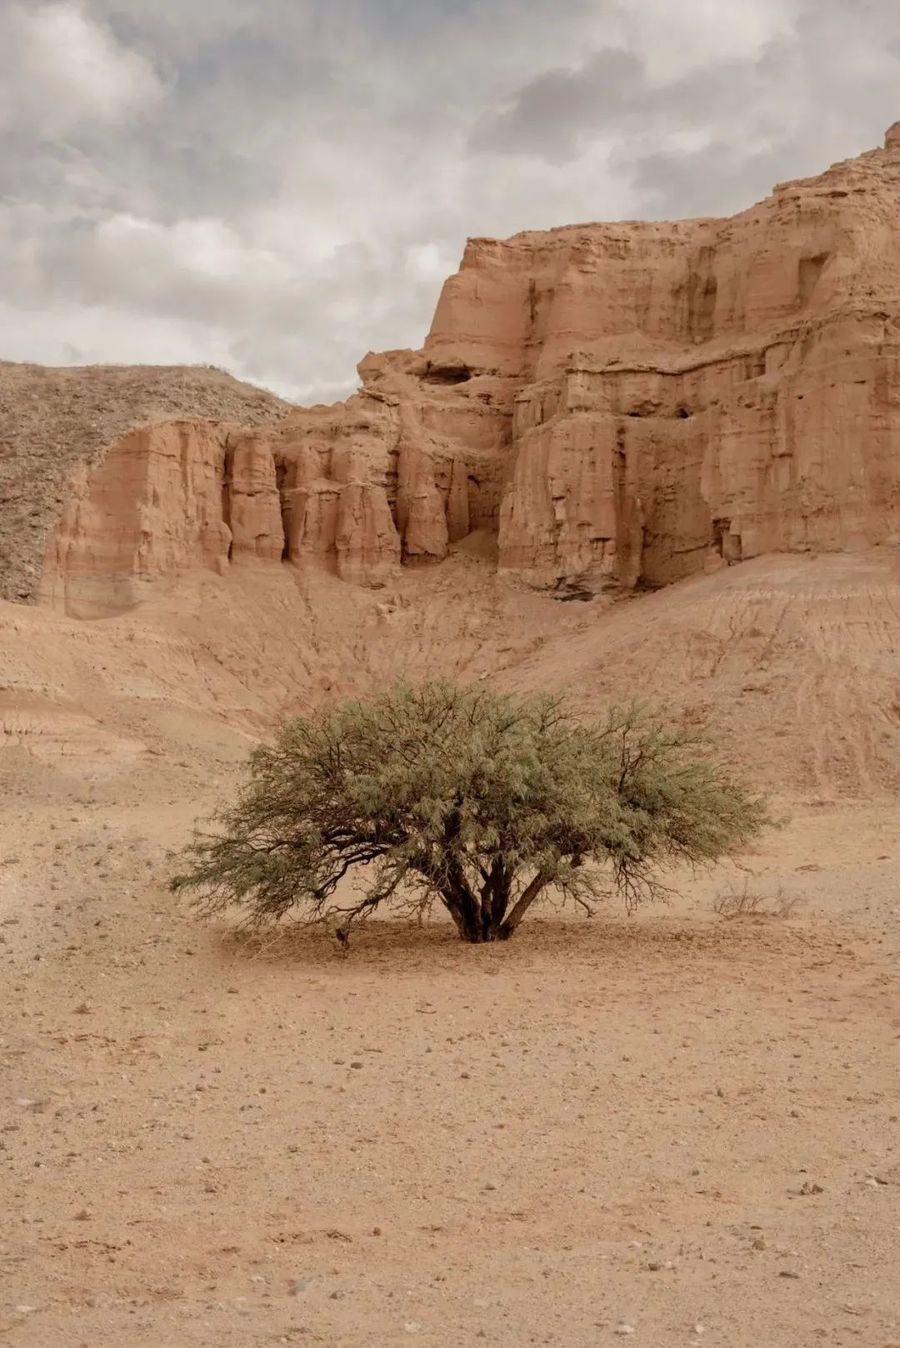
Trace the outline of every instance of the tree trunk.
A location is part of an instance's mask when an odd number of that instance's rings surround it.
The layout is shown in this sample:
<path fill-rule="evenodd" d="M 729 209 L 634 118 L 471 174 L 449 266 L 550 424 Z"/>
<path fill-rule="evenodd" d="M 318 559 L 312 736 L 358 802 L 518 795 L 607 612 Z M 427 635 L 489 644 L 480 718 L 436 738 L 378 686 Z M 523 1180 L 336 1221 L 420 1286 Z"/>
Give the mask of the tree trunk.
<path fill-rule="evenodd" d="M 500 925 L 492 920 L 490 908 L 480 904 L 471 891 L 463 892 L 456 890 L 443 893 L 442 898 L 455 923 L 461 939 L 467 943 L 480 944 L 500 939 Z"/>
<path fill-rule="evenodd" d="M 502 923 L 495 939 L 508 939 L 512 936 L 529 909 L 546 886 L 549 881 L 539 872 L 531 881 L 515 904 L 509 915 Z"/>
<path fill-rule="evenodd" d="M 479 899 L 460 876 L 457 883 L 442 890 L 442 898 L 455 923 L 461 939 L 468 943 L 478 944 L 506 940 L 512 936 L 528 910 L 546 886 L 548 880 L 541 874 L 536 875 L 527 886 L 507 916 L 510 881 L 501 868 L 495 868 L 487 881 Z"/>
<path fill-rule="evenodd" d="M 497 939 L 497 928 L 492 922 L 489 915 L 476 902 L 466 909 L 462 922 L 457 924 L 461 939 L 469 943 L 477 944 L 484 943 Z"/>
<path fill-rule="evenodd" d="M 477 944 L 486 943 L 496 939 L 496 934 L 490 930 L 486 931 L 480 920 L 464 929 L 460 929 L 460 935 L 462 940 L 468 943 Z"/>

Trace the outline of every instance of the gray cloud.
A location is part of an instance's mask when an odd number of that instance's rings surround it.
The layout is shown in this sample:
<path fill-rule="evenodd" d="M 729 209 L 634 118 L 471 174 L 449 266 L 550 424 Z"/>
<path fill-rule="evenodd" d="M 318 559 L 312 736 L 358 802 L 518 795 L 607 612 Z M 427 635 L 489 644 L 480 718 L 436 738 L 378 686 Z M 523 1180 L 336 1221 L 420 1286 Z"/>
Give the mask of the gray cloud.
<path fill-rule="evenodd" d="M 573 164 L 591 144 L 605 146 L 615 175 L 632 186 L 635 213 L 659 217 L 732 212 L 764 195 L 777 179 L 814 173 L 828 161 L 872 147 L 878 129 L 900 116 L 900 14 L 892 0 L 871 0 L 856 8 L 825 0 L 796 6 L 790 21 L 744 53 L 735 53 L 684 72 L 676 59 L 671 68 L 638 50 L 618 47 L 592 54 L 572 67 L 544 72 L 519 88 L 503 105 L 484 112 L 472 130 L 468 144 L 471 152 L 511 158 L 532 157 Z"/>
<path fill-rule="evenodd" d="M 644 62 L 632 51 L 614 48 L 597 53 L 577 69 L 557 69 L 543 72 L 519 91 L 509 106 L 484 116 L 474 126 L 468 145 L 475 151 L 538 154 L 552 161 L 564 161 L 574 157 L 584 139 L 604 133 L 611 121 L 617 122 L 636 111 L 649 93 Z"/>
<path fill-rule="evenodd" d="M 367 349 L 420 343 L 444 277 L 456 264 L 467 234 L 499 234 L 588 219 L 729 212 L 751 203 L 778 179 L 816 171 L 830 160 L 870 147 L 897 116 L 900 17 L 891 1 L 696 0 L 688 9 L 660 0 L 420 0 L 306 0 L 196 0 L 176 6 L 153 0 L 15 0 L 0 15 L 0 355 L 16 360 L 208 360 L 303 399 L 343 394 L 353 387 L 355 363 Z"/>

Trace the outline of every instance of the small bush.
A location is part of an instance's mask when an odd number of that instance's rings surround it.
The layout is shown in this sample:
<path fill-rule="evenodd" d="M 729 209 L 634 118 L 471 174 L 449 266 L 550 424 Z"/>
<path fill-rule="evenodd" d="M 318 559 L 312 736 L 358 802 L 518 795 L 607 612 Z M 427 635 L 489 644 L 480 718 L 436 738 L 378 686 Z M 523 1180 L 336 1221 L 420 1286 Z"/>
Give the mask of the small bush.
<path fill-rule="evenodd" d="M 745 877 L 743 885 L 738 889 L 731 887 L 717 895 L 713 903 L 713 909 L 720 916 L 729 919 L 745 916 L 762 916 L 786 919 L 792 915 L 800 903 L 799 896 L 787 896 L 781 887 L 772 894 L 766 894 L 751 887 L 749 877 Z"/>

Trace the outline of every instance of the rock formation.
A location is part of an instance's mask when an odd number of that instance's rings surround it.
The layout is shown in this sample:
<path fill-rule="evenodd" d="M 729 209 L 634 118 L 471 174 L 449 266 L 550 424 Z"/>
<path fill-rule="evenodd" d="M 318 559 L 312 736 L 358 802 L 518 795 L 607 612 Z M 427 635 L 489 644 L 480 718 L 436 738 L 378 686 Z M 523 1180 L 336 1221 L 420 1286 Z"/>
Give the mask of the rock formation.
<path fill-rule="evenodd" d="M 46 556 L 44 592 L 74 613 L 105 612 L 135 601 L 149 580 L 191 566 L 323 564 L 356 584 L 381 584 L 398 565 L 438 561 L 473 530 L 495 536 L 499 565 L 539 585 L 593 591 L 659 584 L 773 550 L 842 550 L 896 539 L 900 487 L 900 256 L 894 243 L 900 202 L 900 123 L 888 132 L 884 148 L 832 168 L 820 177 L 780 185 L 764 203 L 728 220 L 583 225 L 468 243 L 459 273 L 446 281 L 424 349 L 366 356 L 360 366 L 361 391 L 344 404 L 295 410 L 280 424 L 246 433 L 225 425 L 176 423 L 132 434 L 76 482 Z"/>
<path fill-rule="evenodd" d="M 34 599 L 39 589 L 45 547 L 74 491 L 83 496 L 88 473 L 133 429 L 172 417 L 213 418 L 247 427 L 275 424 L 288 413 L 291 405 L 261 389 L 243 383 L 212 367 L 99 366 L 76 368 L 53 368 L 0 361 L 0 599 L 18 601 Z M 108 550 L 109 541 L 98 539 L 98 550 Z"/>

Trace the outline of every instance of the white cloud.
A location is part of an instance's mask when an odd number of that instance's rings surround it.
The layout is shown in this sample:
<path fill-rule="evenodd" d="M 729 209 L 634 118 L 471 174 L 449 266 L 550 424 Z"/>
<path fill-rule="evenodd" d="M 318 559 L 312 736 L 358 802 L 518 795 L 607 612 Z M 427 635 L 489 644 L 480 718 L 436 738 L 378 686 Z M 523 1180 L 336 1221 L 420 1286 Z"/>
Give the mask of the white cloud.
<path fill-rule="evenodd" d="M 711 63 L 738 59 L 745 60 L 758 55 L 767 42 L 790 33 L 798 8 L 789 0 L 691 0 L 690 8 L 672 4 L 670 0 L 641 0 L 640 4 L 629 6 L 627 24 L 630 43 L 644 55 L 650 79 L 667 79 L 706 67 Z"/>
<path fill-rule="evenodd" d="M 106 26 L 93 20 L 77 0 L 62 0 L 35 6 L 13 5 L 2 25 L 7 55 L 3 75 L 12 83 L 13 99 L 7 99 L 7 117 L 16 109 L 47 135 L 67 132 L 84 123 L 114 124 L 150 106 L 162 96 L 162 85 L 152 63 L 144 55 L 120 43 Z"/>
<path fill-rule="evenodd" d="M 139 313 L 125 306 L 81 305 L 58 299 L 37 308 L 0 301 L 0 330 L 16 332 L 15 359 L 55 365 L 112 363 L 121 364 L 211 364 L 226 366 L 233 363 L 230 333 L 215 330 L 207 324 L 192 324 L 182 319 L 163 316 L 148 325 Z"/>
<path fill-rule="evenodd" d="M 190 293 L 191 287 L 236 288 L 238 293 L 278 286 L 290 279 L 285 260 L 268 251 L 248 246 L 228 224 L 215 218 L 182 219 L 169 226 L 123 213 L 102 220 L 86 242 L 85 261 L 89 250 L 94 263 L 104 270 L 112 269 L 116 293 L 125 298 L 145 294 L 148 286 L 153 289 L 170 287 Z"/>
<path fill-rule="evenodd" d="M 447 274 L 449 260 L 434 241 L 429 243 L 412 245 L 407 249 L 405 271 L 412 280 L 442 282 Z"/>

